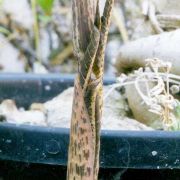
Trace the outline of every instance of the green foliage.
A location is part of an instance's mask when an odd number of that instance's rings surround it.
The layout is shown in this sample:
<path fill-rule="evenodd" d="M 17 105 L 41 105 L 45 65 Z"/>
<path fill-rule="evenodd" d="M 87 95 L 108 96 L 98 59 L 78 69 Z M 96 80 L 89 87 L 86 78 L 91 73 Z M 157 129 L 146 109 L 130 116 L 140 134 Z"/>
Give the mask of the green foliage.
<path fill-rule="evenodd" d="M 2 33 L 6 35 L 9 35 L 10 33 L 10 31 L 2 26 L 0 26 L 0 33 Z"/>
<path fill-rule="evenodd" d="M 178 103 L 177 107 L 176 105 L 175 114 L 176 118 L 180 121 L 180 103 Z"/>
<path fill-rule="evenodd" d="M 176 121 L 170 129 L 170 130 L 175 131 L 179 131 L 180 129 L 180 102 L 178 102 L 178 103 L 174 110 L 174 116 L 175 114 Z"/>
<path fill-rule="evenodd" d="M 37 0 L 37 3 L 42 9 L 46 15 L 51 15 L 52 11 L 52 7 L 53 7 L 54 0 Z"/>
<path fill-rule="evenodd" d="M 39 20 L 44 24 L 45 24 L 45 25 L 51 21 L 51 16 L 45 15 L 40 15 L 42 14 L 38 15 Z"/>

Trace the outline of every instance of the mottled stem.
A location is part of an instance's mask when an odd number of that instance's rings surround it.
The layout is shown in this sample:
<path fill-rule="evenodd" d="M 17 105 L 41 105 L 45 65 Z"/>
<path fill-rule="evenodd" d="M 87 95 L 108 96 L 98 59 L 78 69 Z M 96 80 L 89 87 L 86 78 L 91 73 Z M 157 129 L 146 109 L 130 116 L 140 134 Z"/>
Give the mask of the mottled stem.
<path fill-rule="evenodd" d="M 72 110 L 71 125 L 70 140 L 68 158 L 68 163 L 67 180 L 98 180 L 99 161 L 100 139 L 100 123 L 102 111 L 102 91 L 103 87 L 102 84 L 104 60 L 104 54 L 108 31 L 110 23 L 110 18 L 113 4 L 115 0 L 107 0 L 106 3 L 103 16 L 100 18 L 99 9 L 99 0 L 73 0 L 73 28 L 74 52 L 79 64 L 78 65 L 79 71 L 75 83 L 74 97 Z"/>

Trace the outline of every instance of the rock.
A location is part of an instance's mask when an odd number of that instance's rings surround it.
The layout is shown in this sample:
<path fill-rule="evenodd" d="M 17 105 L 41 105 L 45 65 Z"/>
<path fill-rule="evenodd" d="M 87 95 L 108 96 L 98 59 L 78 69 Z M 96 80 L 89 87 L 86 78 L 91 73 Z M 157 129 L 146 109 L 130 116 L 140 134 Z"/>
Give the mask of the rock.
<path fill-rule="evenodd" d="M 47 120 L 48 126 L 62 127 L 66 128 L 70 127 L 71 112 L 72 108 L 73 96 L 73 88 L 69 88 L 59 95 L 51 100 L 43 104 L 46 110 L 47 114 Z"/>
<path fill-rule="evenodd" d="M 39 62 L 34 62 L 33 65 L 33 73 L 42 74 L 47 74 L 48 72 L 48 71 L 45 66 L 44 66 Z"/>
<path fill-rule="evenodd" d="M 150 58 L 152 59 L 157 58 L 162 60 L 165 62 L 169 61 L 168 62 L 172 63 L 172 69 L 171 71 L 173 74 L 180 75 L 180 69 L 179 62 L 180 52 L 178 48 L 178 46 L 180 43 L 180 29 L 177 30 L 163 33 L 158 35 L 154 35 L 144 38 L 129 42 L 121 47 L 118 55 L 116 61 L 115 65 L 119 73 L 120 72 L 125 72 L 138 69 L 141 67 L 145 67 L 146 63 L 145 59 Z"/>
<path fill-rule="evenodd" d="M 133 119 L 128 118 L 126 117 L 128 109 L 127 103 L 126 103 L 125 99 L 118 91 L 114 90 L 107 98 L 104 103 L 104 107 L 102 121 L 102 129 L 117 130 L 152 130 L 152 129 Z M 56 97 L 52 100 L 45 103 L 44 105 L 47 110 L 47 122 L 49 126 L 63 127 L 67 128 L 70 127 L 71 111 L 72 107 L 73 95 L 73 88 L 66 89 L 63 93 Z M 109 87 L 105 87 L 104 91 L 105 95 L 109 89 Z"/>
<path fill-rule="evenodd" d="M 25 62 L 21 59 L 19 59 L 19 54 L 18 50 L 13 47 L 8 41 L 5 37 L 0 34 L 0 66 L 1 72 L 13 72 L 23 73 L 25 68 Z"/>
<path fill-rule="evenodd" d="M 135 87 L 135 85 L 128 85 L 124 88 L 126 89 L 126 94 L 128 101 L 129 106 L 133 113 L 133 116 L 140 122 L 146 125 L 154 128 L 155 129 L 163 129 L 163 124 L 159 115 L 156 114 L 149 111 L 149 107 L 145 104 L 141 101 L 143 101 Z M 145 90 L 146 88 L 144 84 L 142 83 L 138 83 L 140 84 L 139 87 L 141 91 L 142 91 L 144 95 L 147 95 L 147 93 Z M 150 88 L 152 84 L 150 82 L 149 84 Z"/>
<path fill-rule="evenodd" d="M 162 14 L 166 14 L 170 15 L 168 14 L 175 15 L 180 15 L 180 5 L 179 0 L 157 0 L 159 1 L 155 0 L 151 0 L 154 5 L 155 5 L 156 11 L 157 12 Z"/>
<path fill-rule="evenodd" d="M 5 100 L 1 103 L 0 108 L 0 115 L 6 118 L 5 119 L 5 120 L 10 123 L 22 124 L 37 125 L 45 126 L 46 124 L 45 118 L 45 114 L 41 111 L 35 110 L 26 111 L 22 110 L 18 110 L 14 101 L 12 100 Z"/>
<path fill-rule="evenodd" d="M 12 1 L 7 0 L 3 0 L 1 6 L 4 12 L 10 14 L 13 20 L 18 23 L 25 28 L 30 29 L 32 29 L 33 25 L 33 17 L 31 9 L 29 3 L 28 5 L 28 0 L 20 0 L 22 1 L 16 0 L 10 0 Z"/>
<path fill-rule="evenodd" d="M 118 54 L 120 45 L 121 45 L 120 41 L 116 39 L 112 39 L 114 40 L 109 40 L 106 47 L 105 60 L 105 68 L 106 76 L 111 76 L 112 78 L 115 74 L 115 67 L 112 65 L 116 62 L 116 58 Z"/>
<path fill-rule="evenodd" d="M 154 34 L 153 30 L 150 23 L 143 14 L 142 11 L 142 7 L 141 7 L 143 0 L 134 0 L 136 1 L 128 0 L 122 0 L 121 4 L 124 6 L 124 14 L 126 21 L 126 28 L 127 28 L 130 40 L 134 40 L 139 38 L 141 37 L 145 37 L 149 35 Z"/>
<path fill-rule="evenodd" d="M 45 113 L 46 111 L 45 106 L 44 108 L 44 104 L 40 103 L 33 103 L 32 105 L 31 103 L 30 110 L 36 110 L 41 111 Z"/>
<path fill-rule="evenodd" d="M 29 111 L 22 110 L 18 110 L 13 100 L 4 100 L 0 106 L 0 112 L 1 116 L 5 116 L 7 122 L 19 124 L 26 124 L 44 126 L 54 127 L 69 128 L 70 126 L 71 115 L 73 98 L 73 88 L 69 88 L 56 97 L 49 101 L 43 104 L 39 103 L 33 103 Z M 152 130 L 152 128 L 148 127 L 137 121 L 126 116 L 129 110 L 125 97 L 120 94 L 116 89 L 104 100 L 104 107 L 102 121 L 102 129 L 115 130 Z M 104 88 L 104 94 L 106 94 L 110 88 L 109 86 Z"/>
<path fill-rule="evenodd" d="M 151 130 L 153 129 L 141 123 L 134 119 L 128 118 L 127 115 L 128 111 L 129 113 L 129 108 L 124 96 L 123 96 L 116 90 L 114 90 L 107 98 L 104 102 L 104 107 L 102 121 L 102 129 L 115 130 Z M 107 87 L 104 92 L 106 93 L 107 92 L 109 88 Z"/>

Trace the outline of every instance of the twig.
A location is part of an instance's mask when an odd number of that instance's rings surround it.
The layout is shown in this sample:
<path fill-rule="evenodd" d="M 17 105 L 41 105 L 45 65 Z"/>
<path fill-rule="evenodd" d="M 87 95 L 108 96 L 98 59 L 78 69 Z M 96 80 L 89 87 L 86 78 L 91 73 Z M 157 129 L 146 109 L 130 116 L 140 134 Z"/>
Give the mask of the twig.
<path fill-rule="evenodd" d="M 62 50 L 64 51 L 62 51 L 58 54 L 50 61 L 51 65 L 53 65 L 53 66 L 62 64 L 69 56 L 73 54 L 73 46 L 70 42 L 70 44 L 67 45 L 69 46 L 67 46 Z"/>
<path fill-rule="evenodd" d="M 149 5 L 149 15 L 148 13 L 149 19 L 155 32 L 158 34 L 163 32 L 163 30 L 160 26 L 157 20 L 155 13 L 155 7 L 151 2 Z"/>
<path fill-rule="evenodd" d="M 114 21 L 118 28 L 122 37 L 124 43 L 126 43 L 129 39 L 128 35 L 124 21 L 124 19 L 122 15 L 122 11 L 121 13 L 118 13 L 118 9 L 114 7 L 113 10 L 113 15 Z"/>

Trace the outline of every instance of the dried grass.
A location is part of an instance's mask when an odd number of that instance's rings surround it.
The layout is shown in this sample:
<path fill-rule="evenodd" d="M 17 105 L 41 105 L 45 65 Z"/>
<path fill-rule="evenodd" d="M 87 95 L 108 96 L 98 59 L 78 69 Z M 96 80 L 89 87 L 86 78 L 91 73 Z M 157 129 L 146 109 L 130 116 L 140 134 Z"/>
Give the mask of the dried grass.
<path fill-rule="evenodd" d="M 115 88 L 128 85 L 129 84 L 134 84 L 137 91 L 141 98 L 143 103 L 149 107 L 149 111 L 153 113 L 158 114 L 163 122 L 164 130 L 178 130 L 180 127 L 180 118 L 178 114 L 179 113 L 175 113 L 180 106 L 180 102 L 173 96 L 174 93 L 178 93 L 180 88 L 180 76 L 176 75 L 170 73 L 171 67 L 171 63 L 162 61 L 156 58 L 152 59 L 148 59 L 146 60 L 147 64 L 145 68 L 146 69 L 140 68 L 127 76 L 127 75 L 123 74 L 119 77 L 117 79 L 117 83 L 112 85 L 112 87 L 105 97 L 106 98 Z M 144 82 L 145 84 L 147 94 L 145 94 L 141 91 L 140 84 L 140 83 Z M 152 87 L 149 86 L 149 82 L 154 82 L 155 85 Z"/>

